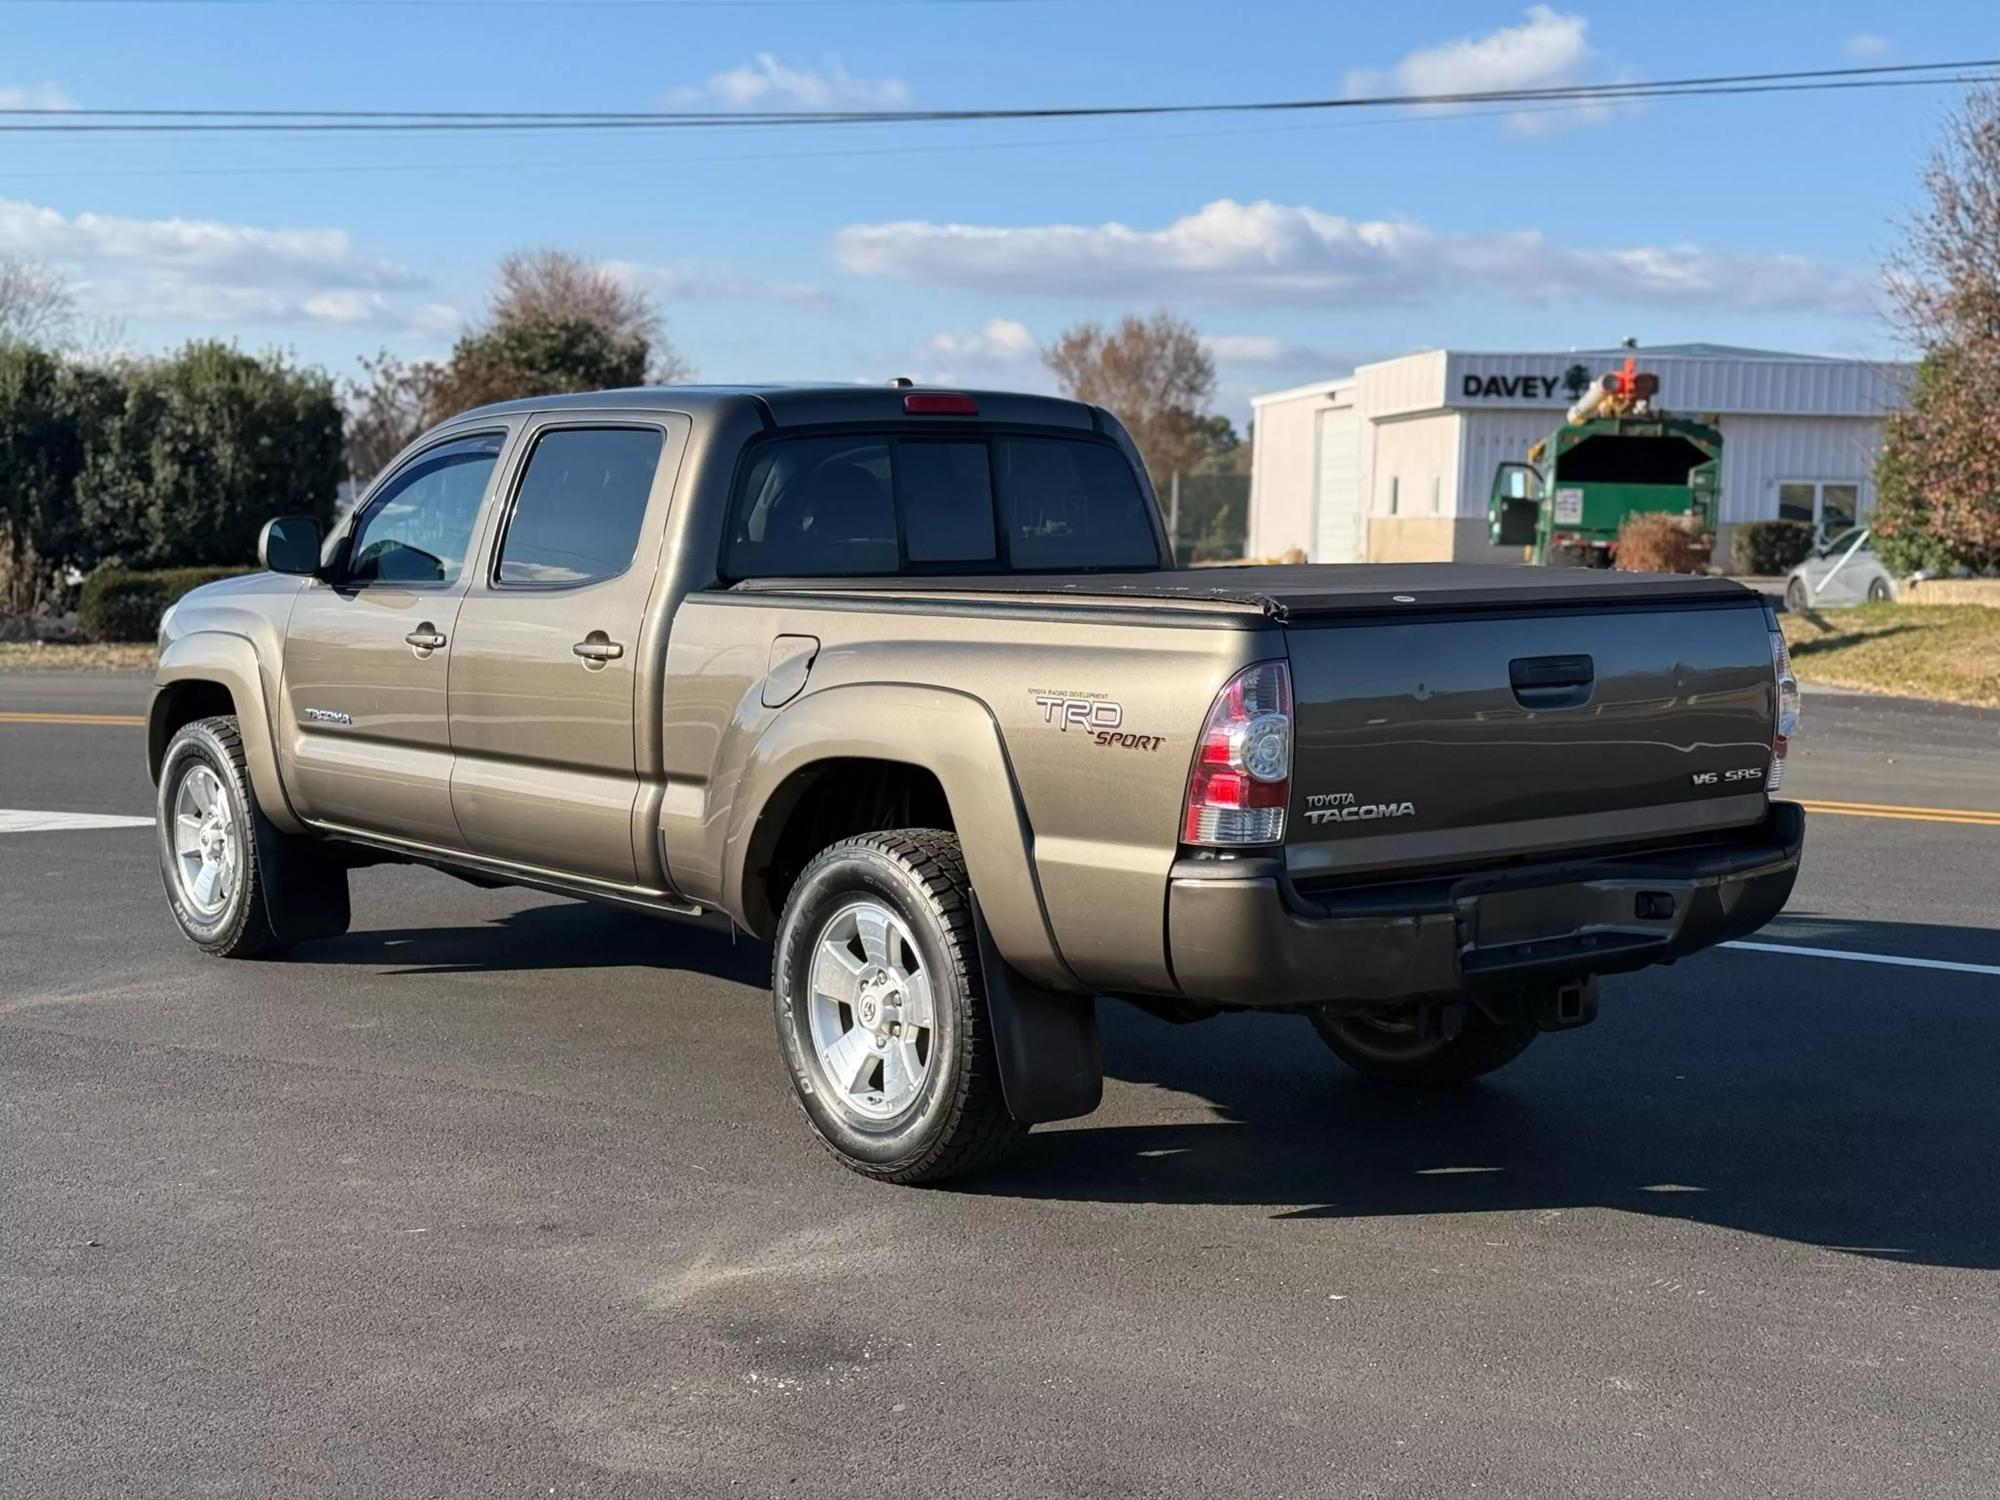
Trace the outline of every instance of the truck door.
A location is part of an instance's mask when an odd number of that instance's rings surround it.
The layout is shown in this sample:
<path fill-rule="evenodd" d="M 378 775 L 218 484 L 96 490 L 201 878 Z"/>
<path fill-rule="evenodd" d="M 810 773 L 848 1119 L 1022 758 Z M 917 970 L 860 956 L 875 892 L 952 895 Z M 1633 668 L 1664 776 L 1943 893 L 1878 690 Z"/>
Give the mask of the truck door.
<path fill-rule="evenodd" d="M 1541 476 L 1531 464 L 1504 461 L 1496 470 L 1489 497 L 1489 540 L 1495 546 L 1526 546 L 1535 543 L 1539 521 Z"/>
<path fill-rule="evenodd" d="M 314 580 L 299 594 L 287 626 L 281 694 L 281 731 L 288 736 L 287 784 L 301 812 L 314 821 L 453 849 L 461 842 L 450 804 L 451 749 L 447 713 L 447 671 L 483 509 L 508 431 L 502 427 L 449 437 L 409 457 L 359 507 L 340 550 L 332 582 Z"/>
<path fill-rule="evenodd" d="M 636 758 L 636 714 L 644 701 L 657 711 L 658 665 L 641 693 L 646 665 L 642 634 L 656 583 L 666 516 L 688 426 L 681 416 L 594 414 L 582 419 L 544 418 L 523 434 L 524 451 L 486 563 L 461 607 L 450 672 L 450 724 L 455 757 L 450 798 L 468 850 L 523 866 L 627 886 L 658 886 L 661 878 L 649 849 L 643 875 L 636 849 L 648 844 L 634 826 L 640 771 Z"/>

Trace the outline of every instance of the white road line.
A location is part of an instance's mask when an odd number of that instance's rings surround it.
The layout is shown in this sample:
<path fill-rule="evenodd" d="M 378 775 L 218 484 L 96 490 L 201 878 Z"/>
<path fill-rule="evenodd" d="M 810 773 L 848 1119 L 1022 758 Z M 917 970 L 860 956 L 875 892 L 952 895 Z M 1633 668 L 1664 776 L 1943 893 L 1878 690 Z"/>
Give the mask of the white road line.
<path fill-rule="evenodd" d="M 1721 947 L 1767 953 L 1779 953 L 1829 959 L 1965 973 L 2000 976 L 2000 966 L 1886 955 L 1845 950 L 1835 950 L 1797 945 L 1746 941 L 1729 941 Z"/>
<path fill-rule="evenodd" d="M 150 827 L 154 825 L 153 817 L 0 809 L 0 834 L 99 829 Z"/>

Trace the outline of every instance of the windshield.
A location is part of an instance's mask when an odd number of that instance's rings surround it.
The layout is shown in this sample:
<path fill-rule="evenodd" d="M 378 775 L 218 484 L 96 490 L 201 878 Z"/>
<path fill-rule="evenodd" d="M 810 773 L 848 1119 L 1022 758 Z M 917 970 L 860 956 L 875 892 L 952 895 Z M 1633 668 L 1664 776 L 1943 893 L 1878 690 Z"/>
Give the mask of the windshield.
<path fill-rule="evenodd" d="M 727 578 L 863 576 L 932 572 L 1151 570 L 1164 564 L 1151 505 L 1132 465 L 1115 445 L 1092 439 L 955 433 L 948 437 L 857 434 L 775 440 L 759 447 L 734 498 L 722 569 Z"/>

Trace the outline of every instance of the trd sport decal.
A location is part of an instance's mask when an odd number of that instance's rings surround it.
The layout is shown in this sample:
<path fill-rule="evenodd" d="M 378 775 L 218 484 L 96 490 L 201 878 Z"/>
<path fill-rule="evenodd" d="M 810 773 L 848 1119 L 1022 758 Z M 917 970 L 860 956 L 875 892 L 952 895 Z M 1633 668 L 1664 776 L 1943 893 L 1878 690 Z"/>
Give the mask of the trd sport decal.
<path fill-rule="evenodd" d="M 1066 733 L 1073 727 L 1080 730 L 1097 746 L 1156 752 L 1164 742 L 1164 736 L 1133 733 L 1122 731 L 1123 711 L 1121 703 L 1101 696 L 1075 696 L 1051 693 L 1035 693 L 1032 700 L 1042 709 L 1045 722 Z"/>

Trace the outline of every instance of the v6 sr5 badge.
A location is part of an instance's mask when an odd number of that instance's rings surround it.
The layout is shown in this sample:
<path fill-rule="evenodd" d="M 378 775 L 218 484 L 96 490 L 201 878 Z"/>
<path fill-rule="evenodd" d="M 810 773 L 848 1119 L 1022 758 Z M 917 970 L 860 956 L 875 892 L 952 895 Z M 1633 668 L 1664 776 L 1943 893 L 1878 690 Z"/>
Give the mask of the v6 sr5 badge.
<path fill-rule="evenodd" d="M 1044 722 L 1066 734 L 1075 728 L 1096 746 L 1156 752 L 1164 742 L 1165 736 L 1130 732 L 1123 729 L 1124 712 L 1121 703 L 1105 697 L 1082 697 L 1051 693 L 1036 693 L 1032 699 L 1042 711 Z"/>

